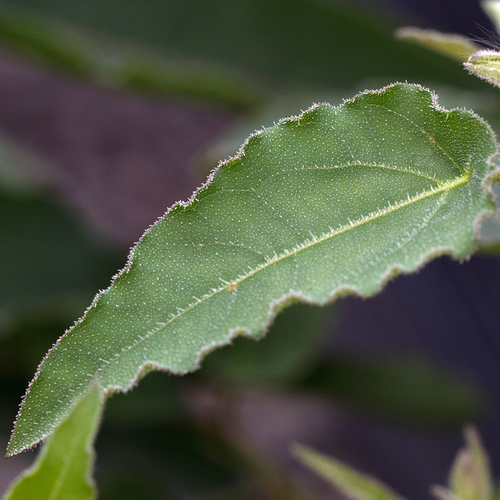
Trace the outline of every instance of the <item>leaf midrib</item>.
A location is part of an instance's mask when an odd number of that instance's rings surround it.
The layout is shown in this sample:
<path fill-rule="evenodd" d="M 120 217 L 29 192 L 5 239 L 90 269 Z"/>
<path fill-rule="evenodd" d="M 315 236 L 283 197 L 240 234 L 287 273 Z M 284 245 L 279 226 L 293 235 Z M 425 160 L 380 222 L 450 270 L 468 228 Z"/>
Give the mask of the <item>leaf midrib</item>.
<path fill-rule="evenodd" d="M 430 191 L 424 191 L 420 194 L 393 205 L 389 202 L 389 206 L 360 219 L 338 229 L 322 235 L 318 238 L 311 233 L 312 239 L 296 247 L 290 251 L 286 251 L 270 259 L 266 259 L 265 263 L 232 281 L 226 283 L 218 289 L 214 289 L 209 293 L 203 296 L 195 302 L 189 305 L 185 309 L 178 308 L 178 313 L 172 316 L 164 323 L 158 323 L 160 326 L 144 335 L 132 345 L 122 349 L 121 353 L 117 353 L 108 361 L 102 359 L 106 364 L 97 370 L 97 372 L 102 372 L 110 366 L 113 362 L 117 362 L 122 355 L 136 347 L 167 327 L 181 316 L 190 311 L 200 304 L 221 292 L 227 290 L 231 287 L 236 285 L 235 293 L 237 293 L 237 288 L 238 284 L 251 277 L 257 273 L 276 263 L 311 247 L 378 218 L 410 205 L 421 200 L 444 192 L 447 193 L 453 189 L 462 185 L 467 184 L 470 179 L 470 173 L 466 172 L 454 180 L 445 182 L 441 184 L 436 188 L 431 187 Z"/>

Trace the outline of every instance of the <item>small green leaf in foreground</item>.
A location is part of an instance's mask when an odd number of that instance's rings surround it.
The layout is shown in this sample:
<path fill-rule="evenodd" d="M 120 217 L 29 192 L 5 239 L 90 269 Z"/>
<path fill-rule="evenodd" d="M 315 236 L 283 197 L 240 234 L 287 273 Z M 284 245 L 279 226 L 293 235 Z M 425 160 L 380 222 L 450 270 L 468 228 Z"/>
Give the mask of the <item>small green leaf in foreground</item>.
<path fill-rule="evenodd" d="M 347 292 L 367 297 L 378 292 L 386 280 L 400 272 L 413 272 L 434 256 L 446 253 L 463 260 L 473 252 L 480 219 L 496 209 L 488 186 L 495 171 L 492 159 L 498 148 L 489 126 L 474 114 L 460 110 L 447 111 L 437 106 L 435 95 L 417 85 L 395 84 L 379 91 L 365 92 L 337 107 L 317 105 L 297 117 L 281 121 L 278 125 L 250 137 L 236 157 L 222 164 L 187 204 L 177 204 L 149 229 L 131 253 L 127 267 L 116 276 L 111 287 L 98 295 L 84 317 L 57 342 L 40 366 L 21 407 L 7 454 L 17 454 L 51 434 L 98 374 L 104 392 L 129 390 L 148 370 L 161 369 L 180 374 L 195 370 L 208 352 L 242 334 L 257 338 L 264 334 L 275 313 L 296 299 L 322 305 Z"/>
<path fill-rule="evenodd" d="M 479 434 L 476 428 L 469 426 L 464 429 L 466 443 L 466 447 L 460 450 L 456 457 L 451 470 L 449 482 L 449 489 L 439 486 L 432 486 L 431 491 L 438 500 L 492 500 L 494 490 L 488 455 L 481 442 Z"/>
<path fill-rule="evenodd" d="M 400 496 L 383 483 L 373 477 L 361 473 L 337 460 L 316 451 L 303 445 L 295 444 L 292 448 L 292 452 L 303 464 L 339 489 L 349 497 L 358 500 L 403 500 Z"/>
<path fill-rule="evenodd" d="M 426 29 L 422 29 L 415 27 L 404 27 L 397 30 L 395 33 L 396 38 L 414 43 L 422 46 L 428 49 L 460 62 L 465 62 L 473 54 L 482 48 L 463 35 L 442 33 L 434 30 Z"/>
<path fill-rule="evenodd" d="M 4 496 L 3 500 L 89 500 L 95 498 L 95 490 L 91 480 L 91 471 L 93 464 L 93 442 L 96 435 L 103 406 L 100 388 L 96 385 L 80 399 L 69 415 L 60 425 L 54 434 L 46 443 L 35 463 L 31 468 L 23 472 Z"/>
<path fill-rule="evenodd" d="M 450 477 L 450 488 L 458 496 L 464 500 L 491 500 L 493 493 L 493 482 L 490 469 L 489 459 L 481 441 L 478 431 L 474 427 L 470 426 L 465 428 L 464 433 L 466 441 L 466 448 L 460 450 L 453 465 Z"/>

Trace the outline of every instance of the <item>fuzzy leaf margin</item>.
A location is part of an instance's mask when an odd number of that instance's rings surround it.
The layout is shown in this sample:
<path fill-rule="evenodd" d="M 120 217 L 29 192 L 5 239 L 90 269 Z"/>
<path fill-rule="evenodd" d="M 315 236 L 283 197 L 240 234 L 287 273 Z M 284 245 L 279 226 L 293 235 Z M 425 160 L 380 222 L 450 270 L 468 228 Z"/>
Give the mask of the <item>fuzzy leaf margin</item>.
<path fill-rule="evenodd" d="M 367 297 L 378 292 L 387 280 L 400 272 L 412 272 L 436 255 L 449 254 L 463 260 L 473 253 L 480 220 L 495 210 L 490 188 L 495 171 L 493 160 L 498 148 L 490 127 L 478 116 L 463 110 L 446 111 L 438 106 L 436 96 L 418 85 L 394 84 L 379 91 L 366 91 L 336 107 L 319 105 L 248 138 L 237 156 L 221 164 L 187 204 L 178 203 L 147 231 L 130 255 L 128 265 L 114 277 L 112 286 L 98 295 L 83 318 L 62 336 L 42 362 L 26 394 L 8 447 L 8 455 L 18 454 L 51 434 L 98 375 L 104 392 L 127 391 L 148 371 L 158 369 L 180 374 L 195 370 L 208 352 L 229 342 L 239 334 L 260 338 L 278 311 L 295 300 L 323 305 L 348 292 Z"/>

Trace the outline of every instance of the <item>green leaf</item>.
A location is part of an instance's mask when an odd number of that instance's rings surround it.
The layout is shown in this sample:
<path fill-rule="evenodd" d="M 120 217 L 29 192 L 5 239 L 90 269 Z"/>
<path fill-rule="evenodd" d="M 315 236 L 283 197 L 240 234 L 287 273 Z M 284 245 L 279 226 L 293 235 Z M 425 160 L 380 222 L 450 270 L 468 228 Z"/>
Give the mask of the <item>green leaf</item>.
<path fill-rule="evenodd" d="M 473 42 L 468 38 L 464 36 L 456 34 L 448 34 L 429 29 L 422 29 L 414 27 L 405 27 L 397 30 L 395 33 L 396 38 L 408 41 L 427 48 L 433 51 L 460 62 L 465 62 L 473 54 L 482 48 Z"/>
<path fill-rule="evenodd" d="M 35 21 L 42 23 L 44 15 L 69 23 L 60 40 L 50 45 L 60 50 L 83 47 L 73 43 L 74 36 L 64 41 L 65 33 L 75 34 L 75 26 L 91 33 L 102 33 L 129 39 L 131 47 L 144 45 L 185 61 L 201 61 L 254 77 L 275 89 L 297 86 L 327 89 L 352 86 L 368 75 L 386 76 L 384 84 L 397 78 L 415 81 L 441 81 L 451 85 L 463 85 L 469 88 L 479 88 L 479 83 L 472 79 L 456 64 L 396 41 L 393 36 L 394 26 L 381 16 L 381 9 L 363 10 L 353 2 L 322 2 L 307 0 L 211 0 L 171 0 L 167 2 L 144 2 L 140 0 L 123 0 L 118 4 L 113 0 L 81 0 L 77 2 L 63 2 L 59 0 L 3 0 L 1 4 L 8 6 L 14 12 L 22 13 L 22 8 L 32 8 Z M 199 84 L 211 80 L 199 71 Z M 102 38 L 91 36 L 91 41 L 101 45 Z M 147 58 L 145 65 L 154 70 L 151 59 Z M 29 46 L 37 51 L 37 40 Z M 164 72 L 161 66 L 158 71 L 164 79 Z M 154 71 L 150 79 L 155 79 Z"/>
<path fill-rule="evenodd" d="M 486 119 L 498 137 L 500 133 L 500 95 L 496 89 L 492 89 L 487 91 L 465 91 L 461 89 L 449 87 L 444 87 L 436 89 L 440 99 L 441 106 L 449 108 L 472 109 L 476 113 Z M 479 250 L 482 254 L 493 255 L 500 255 L 500 211 L 498 207 L 494 215 L 485 219 L 481 225 L 479 237 Z M 497 208 L 500 198 L 500 180 L 497 174 L 492 188 L 497 202 Z"/>
<path fill-rule="evenodd" d="M 400 496 L 380 481 L 370 476 L 361 473 L 355 470 L 339 461 L 303 445 L 295 444 L 292 448 L 292 453 L 306 466 L 329 482 L 349 497 L 358 500 L 403 500 Z"/>
<path fill-rule="evenodd" d="M 462 260 L 472 253 L 479 220 L 495 208 L 491 193 L 486 188 L 495 170 L 491 160 L 498 145 L 486 123 L 473 114 L 460 110 L 447 111 L 437 107 L 434 95 L 417 85 L 397 84 L 378 91 L 366 92 L 338 107 L 320 105 L 251 137 L 236 157 L 222 164 L 187 204 L 177 204 L 147 232 L 132 252 L 128 264 L 107 290 L 98 295 L 84 317 L 61 338 L 41 364 L 22 405 L 8 451 L 12 456 L 50 435 L 97 374 L 105 391 L 128 390 L 149 370 L 161 369 L 180 374 L 195 370 L 208 352 L 241 334 L 261 338 L 276 312 L 297 299 L 322 305 L 347 292 L 369 297 L 379 291 L 386 280 L 399 273 L 415 271 L 433 256 L 447 253 Z"/>
<path fill-rule="evenodd" d="M 95 498 L 95 489 L 90 477 L 93 464 L 94 456 L 92 445 L 96 435 L 103 406 L 101 392 L 98 386 L 95 386 L 79 400 L 71 412 L 60 425 L 54 434 L 46 443 L 35 463 L 31 468 L 23 472 L 4 496 L 2 500 L 89 500 Z"/>
<path fill-rule="evenodd" d="M 236 110 L 248 110 L 263 100 L 263 88 L 234 70 L 230 70 L 222 65 L 165 54 L 160 50 L 125 39 L 86 30 L 77 25 L 70 24 L 16 5 L 12 6 L 0 3 L 0 40 L 10 48 L 76 75 L 95 82 L 106 87 L 131 89 L 162 94 L 167 93 L 199 98 L 214 101 Z"/>
<path fill-rule="evenodd" d="M 367 356 L 340 355 L 318 366 L 303 383 L 304 389 L 332 398 L 338 403 L 346 404 L 360 409 L 366 414 L 378 414 L 390 419 L 429 425 L 444 425 L 452 423 L 460 423 L 477 417 L 485 407 L 485 397 L 477 388 L 451 373 L 436 368 L 421 359 L 407 356 L 374 358 Z"/>
<path fill-rule="evenodd" d="M 492 50 L 482 50 L 472 54 L 464 64 L 465 68 L 469 70 L 469 73 L 489 82 L 496 87 L 500 87 L 500 52 Z"/>
<path fill-rule="evenodd" d="M 450 478 L 450 489 L 463 500 L 491 500 L 493 495 L 493 485 L 488 456 L 481 442 L 478 431 L 472 425 L 465 428 L 464 434 L 466 441 L 466 448 L 460 450 L 452 467 Z"/>

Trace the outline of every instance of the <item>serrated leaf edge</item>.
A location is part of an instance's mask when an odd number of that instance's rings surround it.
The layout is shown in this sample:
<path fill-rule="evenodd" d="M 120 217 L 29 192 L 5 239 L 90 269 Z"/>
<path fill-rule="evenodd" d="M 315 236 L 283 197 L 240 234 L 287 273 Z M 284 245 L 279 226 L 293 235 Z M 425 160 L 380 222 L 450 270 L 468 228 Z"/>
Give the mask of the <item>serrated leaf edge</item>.
<path fill-rule="evenodd" d="M 51 431 L 29 446 L 13 453 L 9 449 L 25 399 L 38 375 L 42 365 L 60 341 L 85 319 L 90 310 L 94 308 L 101 296 L 111 289 L 117 279 L 125 275 L 131 268 L 136 247 L 144 239 L 151 228 L 168 214 L 176 211 L 194 207 L 201 199 L 200 197 L 211 183 L 216 173 L 222 168 L 226 168 L 245 155 L 245 148 L 252 140 L 269 129 L 264 127 L 247 138 L 236 155 L 220 162 L 211 172 L 206 181 L 194 192 L 187 202 L 179 201 L 175 203 L 149 227 L 131 249 L 125 266 L 113 276 L 109 287 L 98 292 L 84 313 L 54 344 L 41 361 L 22 399 L 7 449 L 7 458 L 33 448 L 50 436 L 74 407 L 75 403 L 69 407 L 65 415 L 55 422 Z M 166 371 L 179 376 L 198 369 L 204 357 L 213 350 L 231 343 L 239 335 L 250 336 L 249 332 L 243 327 L 230 330 L 228 341 L 224 343 L 211 343 L 198 351 L 193 369 L 183 372 L 177 372 L 161 366 L 154 362 L 148 361 L 139 366 L 135 377 L 126 389 L 116 386 L 102 388 L 105 395 L 120 392 L 126 393 L 137 385 L 141 378 L 152 370 Z M 456 111 L 465 111 L 480 120 L 487 128 L 494 139 L 497 152 L 485 160 L 488 164 L 495 165 L 494 159 L 499 156 L 499 148 L 496 136 L 488 123 L 474 112 L 455 108 L 448 110 L 439 106 L 436 93 L 418 84 L 395 82 L 380 89 L 364 90 L 335 107 L 340 108 L 364 95 L 380 94 L 394 87 L 406 85 L 411 85 L 430 94 L 432 99 L 432 108 L 450 114 Z M 435 257 L 446 254 L 456 256 L 454 251 L 450 246 L 435 249 L 424 256 L 418 266 L 410 272 L 406 272 L 398 265 L 390 266 L 380 280 L 380 286 L 370 296 L 380 292 L 391 278 L 400 273 L 410 274 L 416 272 Z M 311 304 L 318 304 L 300 292 L 291 291 L 278 300 L 271 303 L 269 309 L 269 320 L 263 328 L 262 337 L 266 334 L 276 315 L 276 311 L 280 310 L 290 302 L 296 300 Z M 404 202 L 399 208 L 417 200 L 460 185 L 469 181 L 468 172 L 458 178 L 430 191 L 426 191 Z M 338 297 L 349 294 L 361 295 L 355 287 L 340 287 L 336 290 L 333 290 L 330 299 L 320 306 L 334 302 Z M 298 115 L 280 119 L 277 125 L 300 120 L 320 105 L 316 103 Z M 500 173 L 498 165 L 495 171 L 489 174 L 482 182 L 482 186 L 494 200 L 491 187 L 494 177 Z M 477 246 L 480 223 L 483 218 L 493 214 L 494 210 L 483 210 L 476 218 L 474 237 Z M 201 298 L 204 300 L 236 284 L 232 281 Z M 252 271 L 253 274 L 276 260 L 273 259 Z M 319 242 L 313 238 L 304 245 L 310 246 Z M 236 282 L 248 278 L 251 274 L 237 278 Z M 185 309 L 182 314 L 202 301 L 199 301 Z M 354 223 L 360 225 L 366 221 L 362 219 Z M 307 248 L 300 246 L 295 252 Z M 166 325 L 150 332 L 155 333 Z M 284 258 L 289 256 L 290 252 L 280 257 Z M 351 223 L 344 231 L 351 228 Z M 370 215 L 366 219 L 373 220 Z"/>

